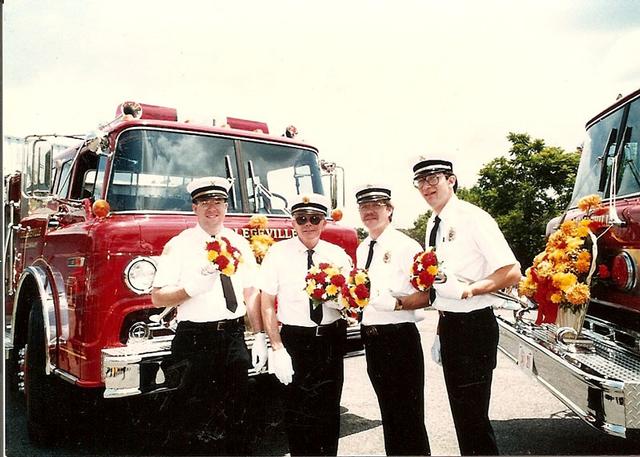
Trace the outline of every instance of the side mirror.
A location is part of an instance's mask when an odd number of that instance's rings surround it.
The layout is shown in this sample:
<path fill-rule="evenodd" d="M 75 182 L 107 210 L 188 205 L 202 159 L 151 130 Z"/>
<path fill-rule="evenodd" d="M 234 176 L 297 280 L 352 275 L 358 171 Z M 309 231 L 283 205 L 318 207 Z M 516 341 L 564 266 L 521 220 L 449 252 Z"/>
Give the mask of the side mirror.
<path fill-rule="evenodd" d="M 49 196 L 52 182 L 53 158 L 53 145 L 48 141 L 41 138 L 37 138 L 25 144 L 26 148 L 25 152 L 23 169 L 24 173 L 22 183 L 23 194 L 28 197 L 38 197 Z"/>

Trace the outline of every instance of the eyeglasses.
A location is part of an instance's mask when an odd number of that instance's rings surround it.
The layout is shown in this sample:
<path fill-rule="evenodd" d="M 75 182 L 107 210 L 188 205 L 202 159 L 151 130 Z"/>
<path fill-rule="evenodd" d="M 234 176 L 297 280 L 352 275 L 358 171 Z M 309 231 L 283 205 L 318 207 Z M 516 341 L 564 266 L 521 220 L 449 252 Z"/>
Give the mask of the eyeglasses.
<path fill-rule="evenodd" d="M 382 202 L 372 202 L 368 203 L 364 203 L 359 205 L 358 208 L 360 212 L 364 212 L 370 210 L 376 210 L 382 207 L 386 207 L 386 203 Z"/>
<path fill-rule="evenodd" d="M 446 176 L 443 174 L 431 174 L 433 175 L 422 176 L 413 180 L 413 183 L 416 188 L 422 187 L 425 183 L 431 186 L 434 186 L 438 184 L 440 180 L 440 178 Z"/>
<path fill-rule="evenodd" d="M 226 200 L 217 198 L 215 199 L 209 199 L 199 200 L 195 202 L 195 205 L 201 208 L 210 208 L 224 205 L 226 202 Z"/>
<path fill-rule="evenodd" d="M 318 225 L 325 218 L 319 215 L 297 215 L 296 217 L 295 215 L 295 220 L 298 225 L 304 225 L 308 222 L 309 222 L 313 225 Z"/>

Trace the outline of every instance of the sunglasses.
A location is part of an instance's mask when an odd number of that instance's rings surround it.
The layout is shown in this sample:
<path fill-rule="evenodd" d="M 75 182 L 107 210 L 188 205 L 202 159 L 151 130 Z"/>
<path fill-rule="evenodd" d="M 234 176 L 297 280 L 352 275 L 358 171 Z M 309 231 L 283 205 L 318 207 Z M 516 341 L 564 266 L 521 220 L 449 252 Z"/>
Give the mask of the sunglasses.
<path fill-rule="evenodd" d="M 313 225 L 318 225 L 323 219 L 324 221 L 324 217 L 319 215 L 297 215 L 296 217 L 295 215 L 295 220 L 298 225 L 304 225 L 308 222 L 309 222 Z"/>

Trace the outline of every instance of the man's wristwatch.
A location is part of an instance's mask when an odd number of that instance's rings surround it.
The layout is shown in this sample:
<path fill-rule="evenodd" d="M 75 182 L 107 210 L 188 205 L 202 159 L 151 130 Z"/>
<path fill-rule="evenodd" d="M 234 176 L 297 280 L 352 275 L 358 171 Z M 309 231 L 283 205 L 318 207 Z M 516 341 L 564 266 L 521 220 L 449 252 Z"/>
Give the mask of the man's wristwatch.
<path fill-rule="evenodd" d="M 396 298 L 396 301 L 394 310 L 403 310 L 403 305 L 401 300 L 399 299 L 401 298 Z"/>

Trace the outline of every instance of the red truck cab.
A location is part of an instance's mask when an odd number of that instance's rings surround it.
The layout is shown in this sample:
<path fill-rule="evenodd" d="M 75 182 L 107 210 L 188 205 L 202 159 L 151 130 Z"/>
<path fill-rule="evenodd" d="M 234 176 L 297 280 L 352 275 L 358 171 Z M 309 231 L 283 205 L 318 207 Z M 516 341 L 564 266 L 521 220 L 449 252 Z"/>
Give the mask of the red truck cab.
<path fill-rule="evenodd" d="M 256 232 L 249 222 L 254 215 L 265 215 L 268 226 L 262 231 L 277 240 L 296 236 L 290 221 L 289 203 L 295 195 L 313 192 L 328 195 L 326 186 L 335 187 L 335 167 L 320 160 L 317 148 L 291 137 L 269 135 L 266 124 L 229 117 L 224 126 L 208 126 L 178 121 L 175 109 L 127 102 L 118 108 L 116 119 L 80 140 L 76 145 L 60 151 L 52 147 L 48 137 L 34 135 L 25 139 L 25 166 L 17 176 L 7 179 L 10 210 L 15 215 L 5 243 L 5 260 L 10 266 L 5 285 L 5 354 L 15 387 L 26 392 L 30 436 L 40 438 L 51 432 L 51 415 L 57 406 L 49 400 L 60 378 L 80 388 L 99 390 L 106 399 L 173 390 L 180 380 L 166 379 L 160 365 L 169 354 L 175 323 L 166 309 L 153 307 L 150 296 L 156 261 L 168 239 L 197 223 L 185 184 L 200 176 L 223 176 L 233 180 L 225 225 L 248 238 Z M 342 246 L 353 259 L 358 241 L 355 229 L 330 220 L 322 238 Z M 348 336 L 356 350 L 360 340 L 357 326 L 349 329 Z M 247 344 L 251 347 L 252 339 L 247 332 Z M 335 208 L 337 195 L 331 195 Z"/>

